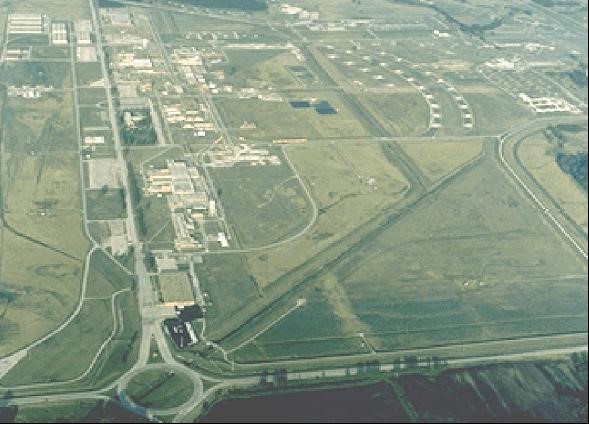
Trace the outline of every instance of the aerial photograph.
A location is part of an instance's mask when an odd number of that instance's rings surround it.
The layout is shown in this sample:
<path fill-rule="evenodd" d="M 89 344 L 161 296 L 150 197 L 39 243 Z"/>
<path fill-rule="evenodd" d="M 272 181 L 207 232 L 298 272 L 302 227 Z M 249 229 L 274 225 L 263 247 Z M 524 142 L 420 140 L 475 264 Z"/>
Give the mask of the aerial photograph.
<path fill-rule="evenodd" d="M 588 422 L 588 0 L 0 0 L 0 423 L 191 423 Z"/>

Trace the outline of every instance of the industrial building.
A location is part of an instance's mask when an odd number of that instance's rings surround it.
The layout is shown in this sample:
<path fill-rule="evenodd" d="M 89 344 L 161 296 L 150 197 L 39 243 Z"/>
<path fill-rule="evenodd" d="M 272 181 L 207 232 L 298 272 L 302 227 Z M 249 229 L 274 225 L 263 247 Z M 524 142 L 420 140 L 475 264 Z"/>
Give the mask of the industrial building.
<path fill-rule="evenodd" d="M 77 45 L 88 45 L 92 44 L 91 34 L 92 28 L 92 24 L 90 20 L 80 20 L 75 25 L 76 39 Z"/>
<path fill-rule="evenodd" d="M 174 245 L 177 251 L 196 249 L 203 247 L 195 236 L 200 222 L 211 210 L 209 197 L 206 191 L 204 182 L 195 166 L 190 166 L 184 161 L 168 160 L 166 168 L 151 169 L 144 174 L 145 182 L 144 192 L 146 196 L 153 195 L 160 197 L 165 195 L 167 200 L 175 233 Z"/>
<path fill-rule="evenodd" d="M 209 167 L 231 167 L 238 163 L 248 163 L 254 166 L 257 165 L 281 165 L 280 157 L 271 154 L 267 149 L 256 148 L 250 145 L 245 144 L 241 144 L 237 146 L 227 146 L 220 150 L 213 150 L 208 153 L 210 161 Z"/>
<path fill-rule="evenodd" d="M 44 18 L 42 15 L 34 14 L 11 14 L 8 18 L 8 34 L 44 34 Z"/>
<path fill-rule="evenodd" d="M 68 45 L 68 32 L 67 27 L 65 23 L 52 23 L 51 28 L 51 40 L 52 44 L 57 45 Z"/>

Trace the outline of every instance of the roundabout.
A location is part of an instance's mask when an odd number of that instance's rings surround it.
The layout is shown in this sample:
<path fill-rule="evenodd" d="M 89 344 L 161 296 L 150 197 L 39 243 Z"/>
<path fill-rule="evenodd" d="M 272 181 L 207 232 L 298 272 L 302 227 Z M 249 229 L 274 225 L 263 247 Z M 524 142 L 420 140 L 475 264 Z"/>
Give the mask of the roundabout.
<path fill-rule="evenodd" d="M 161 363 L 163 364 L 150 364 L 133 370 L 121 379 L 117 387 L 117 392 L 122 402 L 130 409 L 144 410 L 153 415 L 172 415 L 190 409 L 199 402 L 203 393 L 203 385 L 201 379 L 193 373 L 187 372 L 186 368 L 177 365 Z"/>

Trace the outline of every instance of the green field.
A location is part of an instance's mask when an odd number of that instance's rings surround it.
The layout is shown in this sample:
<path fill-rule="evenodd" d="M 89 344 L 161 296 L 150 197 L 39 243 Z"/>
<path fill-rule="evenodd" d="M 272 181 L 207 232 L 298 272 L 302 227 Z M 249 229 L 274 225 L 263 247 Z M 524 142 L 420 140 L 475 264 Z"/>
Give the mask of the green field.
<path fill-rule="evenodd" d="M 226 348 L 237 347 L 249 336 L 269 325 L 292 306 L 297 298 L 306 298 L 308 303 L 274 324 L 253 343 L 237 349 L 235 357 L 245 361 L 261 361 L 273 358 L 301 357 L 342 353 L 341 342 L 349 343 L 349 354 L 362 347 L 358 333 L 363 333 L 373 349 L 384 351 L 455 343 L 587 330 L 587 288 L 582 275 L 588 271 L 586 266 L 541 218 L 540 214 L 521 198 L 489 157 L 479 166 L 464 172 L 423 200 L 413 212 L 383 226 L 381 231 L 352 252 L 320 270 L 312 270 L 302 288 L 285 296 L 239 331 L 240 335 L 227 338 Z M 326 347 L 325 341 L 335 338 L 333 352 Z"/>
<path fill-rule="evenodd" d="M 425 140 L 421 139 L 405 140 L 398 142 L 401 146 L 419 167 L 431 183 L 438 182 L 462 166 L 477 158 L 483 154 L 483 143 L 481 139 L 451 140 L 445 140 L 441 137 L 434 140 Z"/>
<path fill-rule="evenodd" d="M 127 274 L 124 270 L 114 263 L 104 252 L 97 250 L 91 255 L 86 297 L 91 298 L 107 298 L 111 296 L 116 292 L 125 288 L 130 288 L 133 284 L 133 280 L 131 276 Z"/>
<path fill-rule="evenodd" d="M 77 63 L 76 66 L 77 84 L 81 86 L 86 86 L 96 82 L 102 80 L 103 77 L 101 68 L 95 63 Z"/>
<path fill-rule="evenodd" d="M 104 341 L 113 336 L 97 359 L 96 364 L 88 374 L 88 378 L 95 382 L 109 380 L 130 367 L 137 353 L 140 322 L 136 301 L 133 293 L 128 291 L 133 285 L 133 279 L 116 265 L 101 251 L 95 251 L 91 257 L 86 298 L 80 312 L 73 321 L 60 332 L 39 345 L 30 352 L 26 359 L 13 368 L 1 381 L 1 385 L 8 387 L 26 384 L 45 382 L 63 381 L 76 378 L 82 375 L 91 364 Z M 114 334 L 113 325 L 112 296 L 117 292 L 126 289 L 127 291 L 116 296 L 114 306 L 119 311 Z M 63 350 L 63 346 L 75 346 L 75 348 Z M 48 361 L 55 366 L 47 367 Z"/>
<path fill-rule="evenodd" d="M 127 217 L 124 189 L 113 189 L 106 187 L 106 189 L 86 190 L 86 195 L 88 214 L 88 220 L 101 220 L 121 218 Z"/>
<path fill-rule="evenodd" d="M 330 145 L 289 146 L 286 152 L 308 187 L 318 210 L 317 220 L 307 233 L 288 244 L 261 252 L 255 252 L 246 255 L 252 273 L 262 286 L 267 286 L 280 277 L 358 228 L 383 209 L 402 199 L 409 187 L 405 178 L 387 159 L 380 144 L 340 144 Z"/>
<path fill-rule="evenodd" d="M 12 352 L 38 339 L 62 323 L 71 312 L 79 300 L 83 263 L 89 244 L 84 232 L 80 186 L 80 167 L 77 153 L 78 145 L 74 132 L 72 96 L 68 93 L 47 93 L 40 99 L 9 98 L 3 105 L 1 121 L 3 133 L 0 160 L 0 171 L 2 210 L 2 232 L 0 250 L 0 291 L 2 295 L 0 319 L 0 356 Z"/>
<path fill-rule="evenodd" d="M 148 370 L 136 375 L 130 382 L 126 393 L 136 404 L 153 409 L 163 409 L 176 407 L 189 400 L 193 392 L 194 387 L 190 379 L 186 376 L 180 373 L 160 370 Z"/>
<path fill-rule="evenodd" d="M 301 86 L 297 79 L 288 71 L 287 66 L 295 66 L 301 64 L 293 54 L 285 50 L 267 50 L 261 51 L 249 50 L 227 50 L 226 52 L 229 62 L 224 68 L 226 82 L 232 84 L 237 87 L 256 87 L 263 88 L 272 87 L 276 88 L 297 87 Z"/>
<path fill-rule="evenodd" d="M 298 180 L 282 157 L 282 164 L 278 166 L 269 165 L 261 167 L 255 167 L 244 165 L 237 165 L 231 168 L 225 168 L 213 169 L 211 173 L 216 182 L 216 187 L 222 192 L 219 197 L 239 245 L 243 248 L 262 246 L 282 240 L 304 228 L 311 218 L 311 208 L 306 197 L 305 193 Z"/>
<path fill-rule="evenodd" d="M 248 138 L 265 139 L 288 138 L 306 138 L 365 137 L 371 135 L 370 130 L 365 127 L 357 116 L 340 95 L 334 92 L 323 91 L 313 94 L 306 92 L 289 92 L 285 101 L 278 102 L 255 99 L 244 99 L 216 98 L 215 102 L 226 125 L 233 132 Z M 287 102 L 293 100 L 308 99 L 315 95 L 320 101 L 327 101 L 339 112 L 334 115 L 319 115 L 313 108 L 301 109 L 295 109 Z M 239 129 L 245 121 L 256 124 L 257 129 Z"/>
<path fill-rule="evenodd" d="M 46 93 L 39 99 L 9 98 L 4 109 L 5 129 L 6 133 L 3 141 L 6 149 L 11 152 L 21 151 L 29 154 L 68 150 L 77 153 L 78 143 L 75 133 L 73 101 L 71 93 Z"/>
<path fill-rule="evenodd" d="M 25 85 L 30 85 L 34 86 L 41 85 L 46 87 L 61 88 L 67 88 L 72 86 L 71 81 L 71 71 L 69 63 L 49 62 L 37 62 L 31 61 L 29 62 L 4 63 L 0 72 L 0 77 L 5 84 L 18 86 Z"/>
<path fill-rule="evenodd" d="M 413 90 L 408 89 L 388 94 L 380 94 L 362 95 L 358 97 L 361 102 L 390 133 L 391 135 L 400 136 L 404 136 L 419 135 L 427 130 L 429 123 L 429 107 L 421 95 Z"/>

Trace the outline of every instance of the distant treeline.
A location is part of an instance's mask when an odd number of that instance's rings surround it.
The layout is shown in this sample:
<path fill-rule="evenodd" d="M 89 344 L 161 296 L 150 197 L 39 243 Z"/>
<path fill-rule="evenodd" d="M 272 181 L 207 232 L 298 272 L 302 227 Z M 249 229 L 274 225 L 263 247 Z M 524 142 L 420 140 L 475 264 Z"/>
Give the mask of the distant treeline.
<path fill-rule="evenodd" d="M 231 9 L 246 11 L 262 11 L 267 10 L 267 5 L 265 0 L 175 0 L 175 2 L 190 4 L 190 5 L 208 8 Z M 146 3 L 157 3 L 157 0 L 134 0 L 136 1 Z"/>
<path fill-rule="evenodd" d="M 440 14 L 450 23 L 459 27 L 462 32 L 467 33 L 482 39 L 485 32 L 493 30 L 501 26 L 508 19 L 515 15 L 521 9 L 515 8 L 511 8 L 505 16 L 496 18 L 493 21 L 483 24 L 476 23 L 471 25 L 466 24 L 460 21 L 447 11 L 441 7 L 434 3 L 423 3 L 418 0 L 395 0 L 399 3 L 417 6 L 426 6 Z"/>
<path fill-rule="evenodd" d="M 580 152 L 580 153 L 571 154 L 567 153 L 561 153 L 557 154 L 556 159 L 557 163 L 562 170 L 573 177 L 587 192 L 588 188 L 588 154 Z"/>

